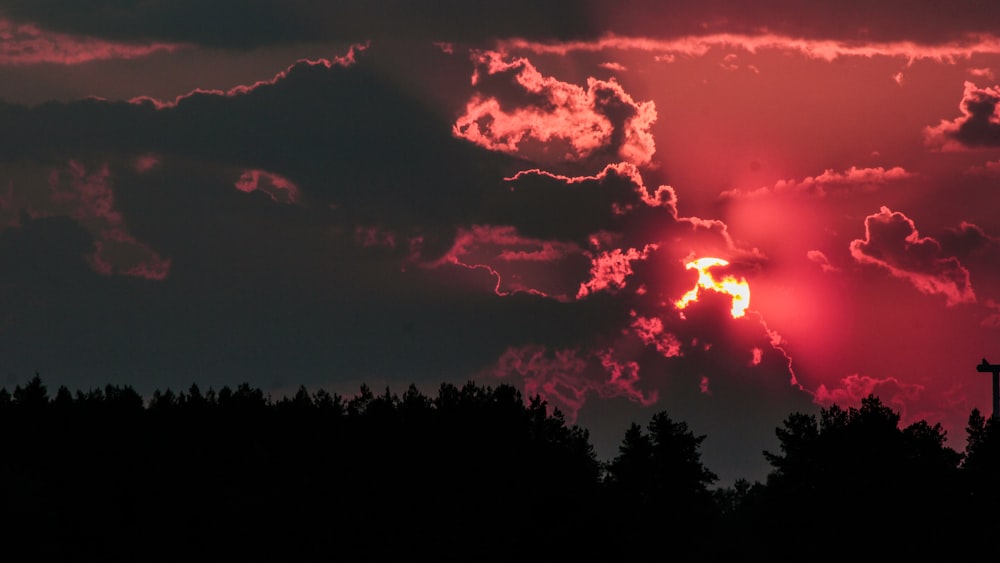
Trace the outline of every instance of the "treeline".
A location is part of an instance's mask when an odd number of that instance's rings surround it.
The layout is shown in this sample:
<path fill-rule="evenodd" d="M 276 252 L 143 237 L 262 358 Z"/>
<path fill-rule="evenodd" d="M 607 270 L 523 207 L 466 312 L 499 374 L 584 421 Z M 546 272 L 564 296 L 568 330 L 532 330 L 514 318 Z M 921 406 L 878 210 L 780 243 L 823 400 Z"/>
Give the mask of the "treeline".
<path fill-rule="evenodd" d="M 115 386 L 72 393 L 63 386 L 52 395 L 37 375 L 26 386 L 0 390 L 0 517 L 3 548 L 35 560 L 253 560 L 292 561 L 370 560 L 497 561 L 607 559 L 616 561 L 713 560 L 738 557 L 775 560 L 829 560 L 863 554 L 925 559 L 935 553 L 955 557 L 992 546 L 1000 488 L 1000 429 L 973 410 L 964 454 L 947 447 L 943 428 L 920 422 L 900 429 L 899 415 L 871 395 L 857 408 L 829 407 L 816 416 L 794 412 L 777 430 L 780 451 L 763 453 L 773 468 L 766 482 L 715 489 L 716 476 L 700 461 L 701 437 L 662 411 L 627 430 L 614 460 L 598 461 L 585 429 L 570 425 L 536 396 L 526 401 L 515 387 L 442 384 L 433 398 L 410 386 L 402 395 L 363 388 L 354 398 L 300 388 L 294 396 L 273 400 L 249 385 L 202 392 L 195 384 L 185 392 L 157 391 L 147 402 L 131 388 Z"/>

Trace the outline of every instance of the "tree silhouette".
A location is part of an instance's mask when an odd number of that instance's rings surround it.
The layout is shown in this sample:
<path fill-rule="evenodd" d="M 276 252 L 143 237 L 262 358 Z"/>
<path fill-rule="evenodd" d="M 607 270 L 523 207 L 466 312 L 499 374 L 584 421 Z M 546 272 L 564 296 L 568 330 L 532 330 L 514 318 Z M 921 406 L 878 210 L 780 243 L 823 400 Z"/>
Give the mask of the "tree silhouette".
<path fill-rule="evenodd" d="M 42 382 L 38 373 L 36 373 L 23 389 L 20 385 L 16 386 L 12 396 L 14 405 L 20 409 L 29 410 L 39 410 L 45 408 L 48 404 L 47 388 Z"/>
<path fill-rule="evenodd" d="M 965 458 L 947 446 L 942 426 L 920 421 L 900 429 L 900 415 L 871 395 L 857 408 L 828 407 L 817 416 L 792 412 L 776 430 L 780 451 L 764 453 L 773 468 L 765 485 L 739 480 L 730 488 L 711 490 L 717 478 L 701 461 L 700 448 L 706 438 L 660 411 L 644 427 L 632 423 L 625 432 L 617 455 L 604 466 L 597 460 L 587 433 L 537 396 L 525 399 L 515 387 L 443 383 L 432 398 L 411 385 L 399 396 L 387 388 L 377 395 L 365 385 L 351 398 L 299 386 L 293 395 L 275 401 L 247 383 L 203 392 L 195 383 L 186 392 L 154 391 L 147 406 L 130 386 L 110 386 L 72 393 L 62 386 L 51 399 L 38 374 L 11 394 L 0 387 L 0 419 L 4 433 L 0 479 L 0 520 L 13 523 L 5 530 L 8 547 L 33 546 L 37 559 L 130 559 L 140 552 L 162 560 L 244 558 L 280 560 L 429 558 L 444 561 L 507 561 L 519 559 L 716 560 L 738 556 L 827 559 L 850 557 L 863 542 L 871 552 L 918 558 L 930 555 L 950 537 L 966 538 L 955 553 L 987 547 L 995 518 L 959 519 L 956 515 L 990 514 L 999 494 L 1000 436 L 994 423 L 975 411 L 970 414 Z M 906 541 L 882 531 L 906 529 Z"/>
<path fill-rule="evenodd" d="M 965 514 L 979 516 L 969 519 L 967 535 L 971 538 L 990 538 L 995 531 L 996 521 L 992 516 L 1000 499 L 1000 426 L 995 418 L 985 418 L 978 409 L 973 409 L 970 414 L 966 430 L 967 436 L 966 454 L 962 464 L 962 475 L 966 499 Z"/>
<path fill-rule="evenodd" d="M 639 425 L 634 423 L 627 429 L 618 454 L 608 465 L 606 479 L 616 513 L 630 515 L 630 525 L 623 531 L 628 557 L 643 560 L 651 557 L 660 558 L 665 554 L 651 552 L 645 544 L 649 537 L 670 538 L 671 555 L 686 557 L 704 548 L 703 542 L 716 522 L 716 506 L 708 488 L 718 478 L 701 463 L 699 448 L 706 436 L 695 436 L 684 422 L 675 422 L 662 410 L 652 416 L 645 433 Z"/>
<path fill-rule="evenodd" d="M 945 445 L 945 433 L 940 425 L 931 426 L 922 420 L 900 430 L 900 416 L 873 394 L 861 400 L 861 407 L 844 409 L 835 404 L 822 410 L 818 423 L 814 416 L 797 413 L 790 415 L 776 432 L 780 443 L 781 454 L 765 452 L 765 456 L 774 468 L 768 478 L 766 495 L 768 515 L 762 520 L 767 527 L 779 527 L 788 534 L 785 541 L 772 543 L 767 549 L 784 549 L 786 556 L 798 549 L 806 549 L 813 539 L 834 530 L 842 530 L 847 523 L 862 530 L 879 530 L 889 524 L 906 529 L 914 529 L 933 521 L 941 530 L 947 530 L 949 524 L 941 519 L 941 514 L 954 514 L 958 508 L 957 468 L 962 456 Z M 896 553 L 927 554 L 939 539 L 936 534 L 915 536 L 893 547 Z M 846 554 L 854 545 L 835 542 L 825 547 L 829 556 Z M 868 542 L 880 549 L 889 549 L 888 537 L 877 537 Z"/>

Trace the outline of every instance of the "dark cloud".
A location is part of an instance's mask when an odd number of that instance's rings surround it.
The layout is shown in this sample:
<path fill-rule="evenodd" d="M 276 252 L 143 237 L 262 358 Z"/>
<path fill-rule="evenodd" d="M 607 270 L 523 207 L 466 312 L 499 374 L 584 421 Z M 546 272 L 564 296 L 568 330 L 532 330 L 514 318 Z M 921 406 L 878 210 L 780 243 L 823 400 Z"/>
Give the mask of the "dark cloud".
<path fill-rule="evenodd" d="M 912 40 L 930 43 L 967 38 L 970 33 L 993 33 L 997 29 L 998 17 L 988 6 L 975 0 L 961 0 L 944 11 L 936 0 L 867 2 L 860 0 L 808 2 L 804 3 L 793 0 L 767 0 L 750 4 L 732 0 L 712 0 L 675 3 L 665 3 L 652 0 L 638 0 L 624 3 L 611 3 L 603 12 L 605 29 L 620 31 L 626 29 L 639 36 L 658 37 L 691 33 L 698 29 L 734 33 L 758 33 L 763 30 L 797 37 L 836 38 L 878 41 Z"/>
<path fill-rule="evenodd" d="M 868 216 L 865 221 L 865 239 L 854 239 L 850 244 L 851 255 L 860 263 L 874 264 L 888 270 L 892 275 L 906 280 L 923 293 L 944 295 L 948 305 L 976 302 L 976 298 L 970 281 L 969 274 L 956 257 L 943 255 L 941 243 L 931 237 L 921 237 L 912 220 L 904 214 L 882 207 L 879 213 Z"/>
<path fill-rule="evenodd" d="M 400 270 L 401 258 L 393 249 L 361 247 L 349 232 L 338 232 L 329 216 L 295 206 L 277 204 L 265 193 L 243 193 L 205 173 L 193 178 L 190 169 L 165 161 L 156 177 L 143 176 L 141 184 L 120 175 L 121 202 L 139 226 L 135 235 L 163 249 L 174 261 L 169 275 L 163 280 L 101 275 L 85 260 L 95 249 L 95 238 L 71 217 L 23 218 L 20 226 L 0 232 L 0 284 L 4 289 L 0 350 L 7 358 L 4 375 L 24 377 L 38 370 L 51 381 L 82 388 L 120 381 L 147 393 L 154 388 L 233 385 L 245 380 L 271 389 L 306 384 L 328 385 L 347 380 L 431 383 L 466 379 L 498 358 L 510 344 L 544 340 L 560 347 L 591 338 L 594 330 L 616 317 L 607 300 L 598 298 L 571 306 L 527 295 L 499 299 L 488 290 L 491 282 L 473 271 Z M 178 179 L 191 190 L 178 198 Z"/>
<path fill-rule="evenodd" d="M 625 212 L 641 205 L 644 197 L 650 197 L 636 167 L 626 164 L 610 165 L 596 175 L 569 177 L 534 169 L 522 171 L 506 179 L 506 189 L 488 192 L 487 201 L 491 214 L 489 220 L 516 227 L 524 235 L 578 242 L 582 247 L 589 244 L 591 235 L 600 231 L 621 232 L 636 218 Z M 672 218 L 673 208 L 667 200 L 668 207 L 663 216 Z M 570 207 L 574 208 L 571 215 L 561 211 Z"/>
<path fill-rule="evenodd" d="M 491 38 L 524 34 L 557 38 L 568 38 L 596 34 L 601 29 L 591 18 L 587 9 L 574 2 L 561 1 L 541 3 L 518 1 L 504 3 L 502 7 L 451 0 L 430 3 L 389 0 L 376 4 L 354 0 L 294 0 L 290 1 L 256 0 L 251 1 L 221 0 L 208 3 L 185 0 L 174 1 L 102 0 L 84 3 L 55 0 L 32 1 L 6 0 L 0 3 L 0 13 L 18 22 L 33 22 L 58 32 L 96 36 L 123 41 L 143 41 L 156 40 L 191 43 L 209 46 L 248 48 L 269 44 L 327 40 L 363 41 L 369 39 L 389 39 L 410 38 L 445 41 L 479 41 Z"/>
<path fill-rule="evenodd" d="M 577 183 L 535 172 L 515 177 L 526 164 L 515 156 L 488 151 L 453 136 L 449 121 L 413 99 L 406 87 L 379 74 L 380 47 L 374 46 L 353 64 L 297 63 L 271 80 L 222 92 L 196 92 L 169 103 L 150 100 L 50 103 L 30 108 L 7 104 L 0 111 L 19 139 L 5 139 L 0 179 L 8 188 L 3 203 L 9 261 L 28 253 L 64 272 L 47 280 L 59 302 L 42 305 L 26 298 L 10 326 L 27 326 L 25 318 L 68 319 L 66 325 L 48 321 L 7 341 L 22 348 L 7 369 L 24 374 L 39 369 L 87 387 L 122 377 L 178 387 L 191 379 L 218 385 L 238 376 L 274 386 L 352 378 L 463 378 L 497 361 L 509 347 L 539 345 L 559 349 L 602 340 L 611 326 L 628 326 L 630 294 L 598 290 L 583 301 L 570 302 L 591 275 L 592 258 L 643 238 L 636 226 L 675 222 L 672 190 L 647 191 L 634 167 L 613 168 Z M 108 232 L 170 264 L 166 276 L 125 276 L 122 268 L 101 271 L 93 259 Z M 31 289 L 33 278 L 10 268 L 11 296 Z M 591 212 L 568 222 L 562 209 L 589 199 Z M 560 289 L 567 302 L 548 299 L 536 288 Z M 601 233 L 600 252 L 589 248 L 588 234 Z M 23 339 L 50 343 L 46 355 Z M 704 229 L 726 246 L 717 226 Z M 448 57 L 428 45 L 426 57 Z M 66 239 L 58 253 L 48 250 L 60 238 Z"/>
<path fill-rule="evenodd" d="M 65 65 L 76 65 L 101 60 L 142 58 L 156 53 L 177 51 L 183 45 L 151 42 L 135 44 L 124 43 L 88 37 L 46 31 L 31 23 L 15 23 L 0 17 L 0 65 L 34 65 L 42 63 L 49 63 Z"/>
<path fill-rule="evenodd" d="M 943 254 L 956 256 L 960 258 L 979 253 L 986 252 L 1000 248 L 1000 239 L 989 235 L 981 227 L 964 221 L 957 227 L 945 229 L 938 238 L 941 244 Z"/>
<path fill-rule="evenodd" d="M 567 2 L 509 2 L 495 6 L 451 0 L 436 2 L 383 1 L 376 5 L 365 1 L 274 0 L 195 2 L 188 0 L 163 1 L 105 0 L 83 3 L 64 0 L 5 0 L 0 3 L 0 13 L 18 22 L 34 22 L 58 32 L 97 36 L 120 41 L 165 41 L 240 48 L 315 40 L 373 40 L 393 38 L 417 38 L 432 41 L 484 42 L 499 37 L 524 37 L 538 39 L 584 39 L 612 33 L 654 37 L 674 36 L 709 31 L 755 34 L 762 29 L 794 36 L 882 40 L 913 40 L 931 42 L 962 39 L 969 33 L 993 33 L 999 26 L 1000 18 L 988 3 L 964 0 L 950 4 L 946 11 L 935 0 L 872 2 L 858 0 L 802 3 L 790 0 L 768 0 L 751 4 L 729 0 L 666 3 L 649 0 Z"/>
<path fill-rule="evenodd" d="M 379 58 L 394 56 L 373 49 L 363 55 L 363 63 L 350 67 L 302 62 L 287 69 L 273 80 L 224 92 L 195 92 L 167 105 L 152 101 L 112 102 L 97 100 L 43 104 L 32 108 L 0 104 L 0 119 L 19 134 L 0 140 L 1 160 L 14 161 L 20 159 L 56 163 L 87 156 L 96 161 L 109 155 L 138 157 L 152 155 L 205 163 L 235 176 L 225 182 L 231 188 L 248 171 L 264 171 L 271 187 L 276 177 L 295 186 L 302 201 L 312 206 L 335 206 L 342 220 L 399 231 L 408 237 L 420 232 L 425 238 L 425 250 L 431 252 L 453 233 L 453 225 L 476 215 L 484 192 L 502 186 L 504 177 L 515 172 L 517 159 L 483 151 L 453 136 L 447 122 L 379 72 Z M 449 60 L 448 56 L 428 45 L 425 56 Z M 407 186 L 422 186 L 419 190 L 402 189 Z M 460 77 L 455 90 L 463 86 Z"/>
<path fill-rule="evenodd" d="M 972 148 L 995 147 L 1000 146 L 1000 125 L 997 114 L 997 105 L 1000 100 L 1000 91 L 992 87 L 979 88 L 973 83 L 966 80 L 963 96 L 959 106 L 963 115 L 950 121 L 942 120 L 939 125 L 926 128 L 925 139 L 928 145 L 948 149 L 967 147 Z"/>
<path fill-rule="evenodd" d="M 3 347 L 11 374 L 31 374 L 34 370 L 74 385 L 101 385 L 110 380 L 185 387 L 192 380 L 213 384 L 246 378 L 262 385 L 330 382 L 338 372 L 355 377 L 461 377 L 499 356 L 527 307 L 514 299 L 499 305 L 491 293 L 447 293 L 459 275 L 404 268 L 410 249 L 406 237 L 423 236 L 426 256 L 448 249 L 464 209 L 476 209 L 483 190 L 501 185 L 513 159 L 478 149 L 452 137 L 448 124 L 371 68 L 298 64 L 280 79 L 232 93 L 196 93 L 171 106 L 92 100 L 27 107 L 2 105 L 2 120 L 19 139 L 5 138 L 0 168 L 6 247 L 2 249 L 9 296 L 29 295 L 4 312 L 10 320 Z M 126 244 L 170 265 L 166 276 L 122 276 L 138 259 L 100 247 Z M 358 228 L 398 234 L 400 245 L 365 245 Z M 476 279 L 463 278 L 471 287 L 481 287 Z M 581 318 L 567 324 L 587 326 Z M 552 326 L 543 319 L 531 326 Z"/>

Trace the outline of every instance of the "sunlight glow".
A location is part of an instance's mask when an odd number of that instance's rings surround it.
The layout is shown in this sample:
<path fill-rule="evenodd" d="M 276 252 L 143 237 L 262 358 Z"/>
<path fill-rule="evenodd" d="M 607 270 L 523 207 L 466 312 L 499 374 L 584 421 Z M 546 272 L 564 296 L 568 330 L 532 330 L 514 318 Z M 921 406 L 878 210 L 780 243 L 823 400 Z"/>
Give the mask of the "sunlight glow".
<path fill-rule="evenodd" d="M 735 318 L 743 317 L 748 306 L 750 297 L 749 286 L 745 279 L 728 275 L 719 280 L 715 279 L 710 271 L 711 267 L 729 265 L 726 260 L 708 257 L 695 260 L 686 264 L 686 269 L 697 269 L 699 276 L 696 286 L 674 303 L 678 309 L 685 309 L 692 301 L 697 301 L 699 293 L 702 288 L 730 295 L 732 299 L 731 315 Z"/>

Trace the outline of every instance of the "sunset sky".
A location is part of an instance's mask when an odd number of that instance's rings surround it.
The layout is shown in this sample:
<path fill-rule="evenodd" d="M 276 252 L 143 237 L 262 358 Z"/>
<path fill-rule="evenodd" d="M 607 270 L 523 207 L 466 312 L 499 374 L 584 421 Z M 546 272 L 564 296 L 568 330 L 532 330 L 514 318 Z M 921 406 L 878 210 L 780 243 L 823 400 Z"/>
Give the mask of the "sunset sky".
<path fill-rule="evenodd" d="M 704 435 L 704 462 L 727 483 L 739 476 L 762 480 L 767 470 L 761 451 L 778 447 L 773 431 L 790 412 L 814 412 L 835 402 L 846 408 L 873 392 L 910 422 L 941 423 L 960 450 L 970 409 L 990 410 L 990 376 L 974 370 L 983 357 L 1000 364 L 1000 35 L 1000 11 L 986 2 L 885 1 L 507 2 L 495 11 L 473 2 L 254 1 L 0 1 L 0 383 L 10 389 L 39 373 L 51 389 L 127 384 L 141 392 L 250 383 L 278 397 L 302 384 L 354 396 L 361 383 L 402 392 L 411 382 L 432 396 L 442 381 L 517 385 L 588 429 L 600 458 L 612 458 L 628 424 L 662 410 Z M 749 288 L 749 306 L 737 316 L 732 295 L 707 287 L 726 279 Z M 699 270 L 685 265 L 702 257 L 728 262 Z"/>

